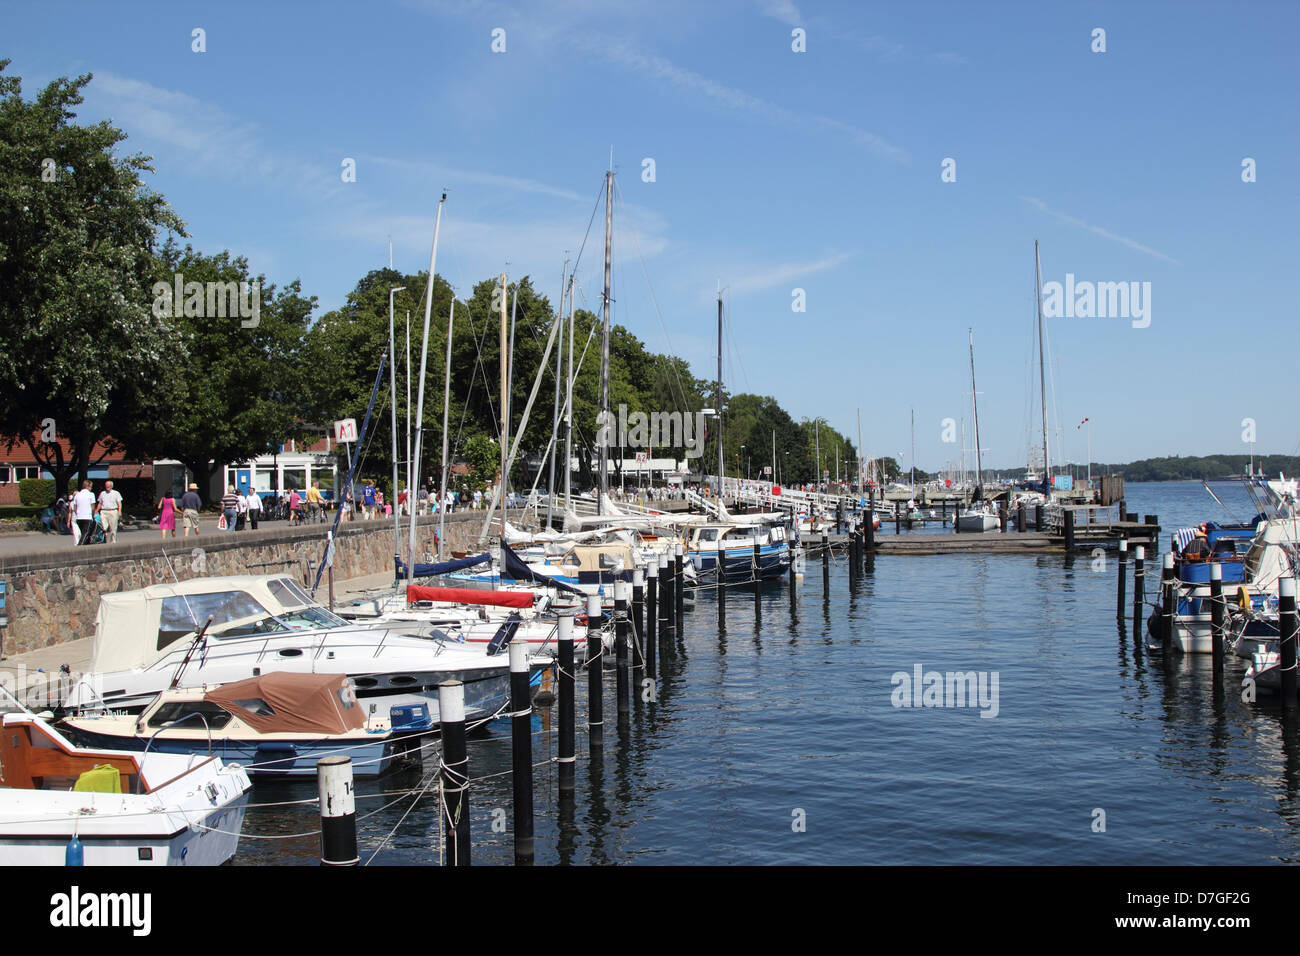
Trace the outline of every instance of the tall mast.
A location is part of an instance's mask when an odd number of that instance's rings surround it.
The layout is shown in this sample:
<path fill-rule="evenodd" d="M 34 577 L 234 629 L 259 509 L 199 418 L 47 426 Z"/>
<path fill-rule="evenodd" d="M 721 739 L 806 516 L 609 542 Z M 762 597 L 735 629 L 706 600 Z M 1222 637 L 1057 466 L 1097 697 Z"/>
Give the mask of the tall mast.
<path fill-rule="evenodd" d="M 500 311 L 500 398 L 501 420 L 500 498 L 502 510 L 502 543 L 504 548 L 505 497 L 504 492 L 506 481 L 509 430 L 508 405 L 509 400 L 508 379 L 509 358 L 507 340 L 507 316 L 506 301 L 508 288 L 506 273 L 501 273 L 500 278 L 502 293 Z"/>
<path fill-rule="evenodd" d="M 511 417 L 511 406 L 513 387 L 513 352 L 515 341 L 516 320 L 518 299 L 518 283 L 516 283 L 512 296 L 512 302 L 509 327 L 509 342 L 506 361 L 507 365 L 507 389 L 505 395 L 505 432 L 508 436 Z M 502 495 L 503 499 L 508 487 L 508 483 L 503 475 Z"/>
<path fill-rule="evenodd" d="M 408 515 L 413 516 L 415 512 L 415 490 L 411 483 L 412 474 L 411 401 L 410 321 L 410 313 L 407 309 L 406 316 L 406 359 L 405 363 L 406 391 L 406 462 L 408 510 Z"/>
<path fill-rule="evenodd" d="M 555 467 L 557 452 L 558 425 L 560 410 L 560 377 L 562 373 L 565 281 L 567 277 L 567 258 L 562 269 L 561 295 L 558 313 L 560 325 L 560 338 L 557 350 L 554 395 L 554 405 L 550 463 L 549 462 L 546 527 L 550 528 L 553 514 L 553 501 L 555 494 Z"/>
<path fill-rule="evenodd" d="M 975 378 L 975 370 L 973 356 L 973 331 L 968 329 L 970 355 L 972 394 L 976 448 L 976 463 L 977 481 L 975 489 L 975 500 L 982 499 L 982 472 L 980 442 L 979 438 L 978 421 L 977 396 Z"/>
<path fill-rule="evenodd" d="M 717 325 L 718 331 L 717 374 L 715 390 L 716 399 L 718 456 L 718 500 L 721 501 L 723 491 L 724 457 L 722 434 L 722 366 L 723 344 L 723 308 L 720 284 L 717 296 Z"/>
<path fill-rule="evenodd" d="M 415 449 L 413 455 L 413 483 L 408 493 L 408 501 L 420 480 L 420 462 L 422 450 L 424 394 L 429 330 L 436 275 L 436 258 L 441 216 L 446 197 L 444 192 L 438 204 L 432 247 L 426 297 L 417 404 Z M 413 513 L 409 528 L 408 573 L 407 577 L 408 583 L 412 582 L 416 550 L 416 521 Z"/>
<path fill-rule="evenodd" d="M 914 426 L 914 407 L 911 411 L 911 485 L 913 497 L 915 494 L 915 449 Z"/>
<path fill-rule="evenodd" d="M 574 278 L 571 274 L 569 278 L 569 316 L 568 321 L 569 343 L 569 356 L 565 376 L 566 382 L 565 429 L 565 455 L 564 459 L 565 475 L 565 505 L 566 513 L 570 509 L 572 469 L 572 413 L 574 366 Z"/>
<path fill-rule="evenodd" d="M 603 294 L 602 298 L 603 318 L 603 332 L 601 362 L 601 408 L 603 429 L 610 427 L 609 394 L 611 321 L 612 231 L 612 202 L 613 174 L 612 169 L 606 172 L 606 198 Z M 599 478 L 600 500 L 597 505 L 597 514 L 604 508 L 609 495 L 608 474 L 608 436 L 606 431 L 604 440 L 599 441 L 599 455 L 600 473 Z"/>
<path fill-rule="evenodd" d="M 442 459 L 437 506 L 439 517 L 438 552 L 439 561 L 443 560 L 443 544 L 445 537 L 446 490 L 448 470 L 450 377 L 453 335 L 455 295 L 453 290 L 449 312 L 446 348 L 444 383 L 444 407 L 442 431 Z M 408 491 L 408 501 L 413 500 Z"/>
<path fill-rule="evenodd" d="M 1050 488 L 1049 439 L 1045 387 L 1043 321 L 1041 295 L 1041 265 L 1038 241 L 1035 239 L 1035 286 L 1037 309 L 1037 325 L 1039 344 L 1040 390 L 1043 438 L 1043 473 L 1044 494 L 1050 502 Z"/>
<path fill-rule="evenodd" d="M 858 464 L 858 490 L 859 494 L 865 494 L 863 478 L 863 466 L 864 462 L 863 455 L 861 429 L 861 414 L 860 406 L 857 410 L 858 440 L 857 454 Z"/>
<path fill-rule="evenodd" d="M 394 294 L 398 291 L 404 291 L 404 287 L 390 287 L 389 299 L 390 325 L 389 331 L 390 345 L 389 361 L 391 404 L 392 489 L 392 511 L 394 522 L 394 540 L 395 556 L 400 557 L 400 509 L 397 503 L 399 466 L 397 416 L 396 365 L 395 345 Z"/>

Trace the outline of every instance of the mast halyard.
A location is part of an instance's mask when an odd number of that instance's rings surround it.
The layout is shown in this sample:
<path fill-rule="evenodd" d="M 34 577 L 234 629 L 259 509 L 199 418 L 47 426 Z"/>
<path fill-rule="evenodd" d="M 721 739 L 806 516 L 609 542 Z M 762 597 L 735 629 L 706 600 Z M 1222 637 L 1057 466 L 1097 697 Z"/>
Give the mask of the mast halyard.
<path fill-rule="evenodd" d="M 975 377 L 975 369 L 973 355 L 973 331 L 968 330 L 968 334 L 970 355 L 972 398 L 975 438 L 976 483 L 974 496 L 974 500 L 981 500 L 983 496 L 981 452 L 979 435 L 977 397 Z"/>

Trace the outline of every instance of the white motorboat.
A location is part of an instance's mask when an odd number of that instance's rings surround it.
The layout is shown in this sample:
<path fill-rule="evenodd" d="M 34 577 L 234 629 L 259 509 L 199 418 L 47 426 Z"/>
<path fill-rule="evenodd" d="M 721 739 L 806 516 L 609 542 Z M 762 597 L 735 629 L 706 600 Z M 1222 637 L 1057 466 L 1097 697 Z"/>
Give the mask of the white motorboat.
<path fill-rule="evenodd" d="M 508 698 L 508 662 L 505 654 L 490 656 L 482 645 L 469 645 L 433 627 L 418 635 L 407 622 L 367 625 L 349 623 L 313 601 L 291 577 L 244 575 L 196 579 L 101 596 L 89 674 L 75 683 L 65 704 L 72 709 L 138 711 L 169 687 L 227 683 L 275 671 L 348 674 L 363 705 L 385 718 L 392 707 L 426 703 L 437 721 L 437 684 L 451 679 L 465 683 L 467 713 L 476 717 L 493 711 Z"/>
<path fill-rule="evenodd" d="M 0 709 L 3 713 L 0 747 L 0 860 L 6 865 L 64 865 L 68 863 L 101 866 L 219 865 L 231 859 L 237 850 L 250 783 L 247 773 L 238 764 L 226 764 L 218 757 L 151 752 L 141 753 L 78 747 L 0 688 Z"/>

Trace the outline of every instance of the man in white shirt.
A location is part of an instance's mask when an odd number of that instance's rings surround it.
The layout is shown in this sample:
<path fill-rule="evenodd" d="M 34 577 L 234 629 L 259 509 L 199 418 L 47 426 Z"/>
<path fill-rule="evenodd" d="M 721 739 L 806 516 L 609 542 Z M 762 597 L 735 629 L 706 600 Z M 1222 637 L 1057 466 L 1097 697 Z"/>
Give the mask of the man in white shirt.
<path fill-rule="evenodd" d="M 85 481 L 80 491 L 75 494 L 73 500 L 73 513 L 78 532 L 75 544 L 88 544 L 94 522 L 95 497 L 91 490 L 91 481 Z"/>
<path fill-rule="evenodd" d="M 112 481 L 106 481 L 104 489 L 99 495 L 96 509 L 101 516 L 107 543 L 116 543 L 118 526 L 121 513 L 122 496 L 114 490 Z"/>
<path fill-rule="evenodd" d="M 258 521 L 262 507 L 260 494 L 250 488 L 245 498 L 247 516 L 250 530 L 257 530 Z"/>

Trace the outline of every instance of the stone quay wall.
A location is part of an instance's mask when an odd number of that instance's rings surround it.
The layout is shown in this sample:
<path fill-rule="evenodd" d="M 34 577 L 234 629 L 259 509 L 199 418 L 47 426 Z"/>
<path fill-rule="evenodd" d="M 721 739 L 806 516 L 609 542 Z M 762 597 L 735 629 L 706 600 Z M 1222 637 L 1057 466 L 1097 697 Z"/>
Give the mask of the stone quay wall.
<path fill-rule="evenodd" d="M 313 577 L 325 552 L 327 525 L 317 524 L 290 528 L 282 522 L 264 522 L 259 531 L 219 532 L 162 540 L 153 529 L 127 536 L 147 535 L 148 541 L 73 547 L 69 538 L 59 537 L 64 546 L 55 550 L 0 557 L 0 579 L 7 583 L 7 627 L 3 629 L 3 651 L 6 656 L 93 636 L 100 595 L 196 577 L 287 572 L 301 582 Z M 394 534 L 392 518 L 341 523 L 336 539 L 334 573 L 336 581 L 362 577 L 393 569 Z M 445 515 L 445 553 L 474 551 L 486 512 L 473 510 Z M 417 519 L 417 561 L 435 560 L 438 515 Z M 324 576 L 317 596 L 324 604 L 327 594 Z M 402 521 L 403 554 L 410 525 Z"/>

